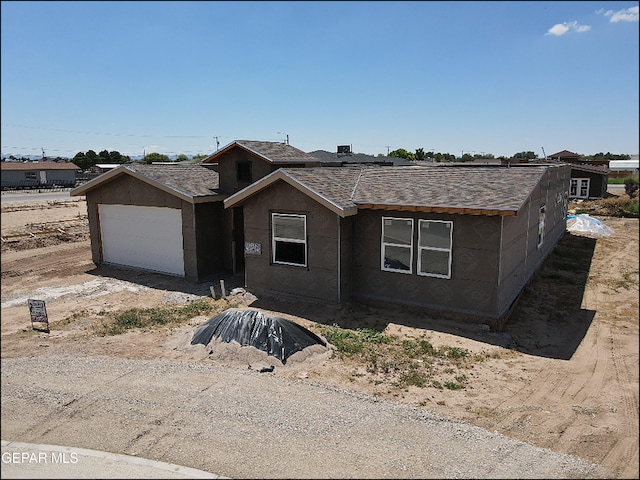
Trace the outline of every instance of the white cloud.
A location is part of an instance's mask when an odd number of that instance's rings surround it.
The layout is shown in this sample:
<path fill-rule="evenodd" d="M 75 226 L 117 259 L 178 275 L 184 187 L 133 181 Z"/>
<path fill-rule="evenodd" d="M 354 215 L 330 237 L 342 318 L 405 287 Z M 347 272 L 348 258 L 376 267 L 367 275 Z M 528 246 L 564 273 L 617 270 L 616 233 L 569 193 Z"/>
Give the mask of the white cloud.
<path fill-rule="evenodd" d="M 635 6 L 630 8 L 621 10 L 614 12 L 611 9 L 604 13 L 605 16 L 610 16 L 610 22 L 615 23 L 623 21 L 626 22 L 639 22 L 639 15 L 640 7 Z"/>
<path fill-rule="evenodd" d="M 572 30 L 576 32 L 581 33 L 589 31 L 591 27 L 587 25 L 580 25 L 576 20 L 571 22 L 564 22 L 561 24 L 556 24 L 548 30 L 548 31 L 545 35 L 561 36 Z"/>

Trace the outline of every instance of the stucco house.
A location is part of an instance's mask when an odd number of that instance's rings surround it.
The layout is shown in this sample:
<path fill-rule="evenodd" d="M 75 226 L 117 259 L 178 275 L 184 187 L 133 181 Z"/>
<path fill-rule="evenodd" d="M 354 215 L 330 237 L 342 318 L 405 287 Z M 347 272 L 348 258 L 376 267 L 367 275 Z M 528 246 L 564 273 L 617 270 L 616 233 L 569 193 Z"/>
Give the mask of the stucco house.
<path fill-rule="evenodd" d="M 1 174 L 1 185 L 2 189 L 11 188 L 23 188 L 46 187 L 58 186 L 71 187 L 75 185 L 77 173 L 81 170 L 77 165 L 67 162 L 39 161 L 29 162 L 4 162 L 0 162 Z"/>
<path fill-rule="evenodd" d="M 245 251 L 245 284 L 254 292 L 272 292 L 339 303 L 348 299 L 418 306 L 477 318 L 499 329 L 520 292 L 565 232 L 570 166 L 561 165 L 525 165 L 516 167 L 480 166 L 343 167 L 339 168 L 279 169 L 224 200 L 225 208 L 243 208 Z"/>
<path fill-rule="evenodd" d="M 225 210 L 221 200 L 282 166 L 299 167 L 320 164 L 317 159 L 292 146 L 274 142 L 234 141 L 199 164 L 163 164 L 159 165 L 133 164 L 120 165 L 69 192 L 73 196 L 86 196 L 93 263 L 97 265 L 105 263 L 127 266 L 176 275 L 203 282 L 219 271 L 241 271 L 243 267 L 243 228 L 242 209 Z"/>

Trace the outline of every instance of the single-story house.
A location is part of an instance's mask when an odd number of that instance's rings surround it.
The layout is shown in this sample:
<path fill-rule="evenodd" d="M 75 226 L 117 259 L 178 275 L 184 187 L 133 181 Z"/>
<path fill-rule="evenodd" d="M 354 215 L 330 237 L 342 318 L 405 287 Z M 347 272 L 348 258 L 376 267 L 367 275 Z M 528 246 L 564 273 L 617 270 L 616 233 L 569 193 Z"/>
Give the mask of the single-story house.
<path fill-rule="evenodd" d="M 26 188 L 58 186 L 71 187 L 75 185 L 76 179 L 76 175 L 81 169 L 75 164 L 68 162 L 40 161 L 28 162 L 6 162 L 0 162 L 1 167 L 1 185 L 2 189 L 11 188 Z"/>
<path fill-rule="evenodd" d="M 339 152 L 330 152 L 323 150 L 317 150 L 309 153 L 318 159 L 321 166 L 343 166 L 355 164 L 388 165 L 406 165 L 415 165 L 415 163 L 403 158 L 393 157 L 380 157 L 359 153 L 353 153 L 349 150 L 347 153 Z"/>
<path fill-rule="evenodd" d="M 570 164 L 571 170 L 571 180 L 569 192 L 569 198 L 583 199 L 600 198 L 606 196 L 608 183 L 608 169 L 606 165 L 593 165 L 577 163 Z"/>
<path fill-rule="evenodd" d="M 443 166 L 310 168 L 300 169 L 282 168 L 258 180 L 223 201 L 226 208 L 243 209 L 244 228 L 245 282 L 248 288 L 256 292 L 272 292 L 339 303 L 349 299 L 420 306 L 443 312 L 469 315 L 499 328 L 525 285 L 565 232 L 570 176 L 570 166 L 548 165 L 447 167 Z"/>
<path fill-rule="evenodd" d="M 290 145 L 272 142 L 236 141 L 207 158 L 202 164 L 132 164 L 120 165 L 69 192 L 73 196 L 86 196 L 93 262 L 97 265 L 104 263 L 127 266 L 176 275 L 203 282 L 217 272 L 243 270 L 243 231 L 242 209 L 224 210 L 222 199 L 282 166 L 297 167 L 320 164 L 317 159 Z"/>

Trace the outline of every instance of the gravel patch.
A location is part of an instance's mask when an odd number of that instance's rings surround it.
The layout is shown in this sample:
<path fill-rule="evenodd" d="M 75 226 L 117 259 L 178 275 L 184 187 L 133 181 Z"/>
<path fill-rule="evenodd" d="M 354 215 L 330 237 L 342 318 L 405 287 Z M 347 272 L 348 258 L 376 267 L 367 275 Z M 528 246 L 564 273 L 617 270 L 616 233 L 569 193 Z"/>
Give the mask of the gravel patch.
<path fill-rule="evenodd" d="M 531 446 L 500 434 L 446 418 L 422 409 L 325 386 L 314 382 L 281 378 L 271 374 L 200 363 L 114 359 L 49 357 L 49 358 L 2 359 L 2 434 L 4 440 L 65 445 L 144 457 L 204 470 L 232 478 L 600 478 L 608 474 L 598 466 L 589 464 L 582 459 Z"/>

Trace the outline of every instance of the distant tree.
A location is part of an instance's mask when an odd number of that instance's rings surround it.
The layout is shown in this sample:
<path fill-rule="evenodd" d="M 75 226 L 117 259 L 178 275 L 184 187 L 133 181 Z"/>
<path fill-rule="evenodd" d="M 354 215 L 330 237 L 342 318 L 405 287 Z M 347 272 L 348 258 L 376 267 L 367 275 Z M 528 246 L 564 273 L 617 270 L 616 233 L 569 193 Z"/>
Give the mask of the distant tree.
<path fill-rule="evenodd" d="M 110 153 L 105 149 L 106 150 L 100 151 L 98 155 L 100 158 L 101 162 L 108 163 L 112 163 L 112 161 Z"/>
<path fill-rule="evenodd" d="M 589 160 L 627 160 L 631 158 L 630 155 L 624 154 L 613 154 L 609 152 L 605 153 L 600 152 L 590 156 L 585 157 Z"/>
<path fill-rule="evenodd" d="M 93 166 L 90 162 L 90 161 L 86 156 L 84 152 L 78 152 L 72 159 L 73 163 L 83 170 L 86 170 Z"/>
<path fill-rule="evenodd" d="M 176 158 L 176 162 L 184 162 L 189 161 L 189 159 L 187 155 L 183 154 L 179 154 Z"/>
<path fill-rule="evenodd" d="M 415 152 L 415 160 L 420 161 L 424 161 L 426 157 L 426 155 L 423 148 L 417 148 Z"/>
<path fill-rule="evenodd" d="M 190 160 L 194 163 L 199 163 L 201 162 L 209 156 L 210 155 L 204 154 L 197 154 Z"/>
<path fill-rule="evenodd" d="M 519 152 L 515 154 L 514 154 L 512 158 L 517 159 L 536 159 L 537 155 L 532 151 L 522 151 L 524 152 Z"/>
<path fill-rule="evenodd" d="M 124 164 L 125 163 L 130 163 L 131 161 L 130 157 L 122 155 L 120 152 L 114 150 L 114 151 L 109 152 L 109 155 L 112 163 Z"/>
<path fill-rule="evenodd" d="M 143 157 L 142 162 L 145 163 L 150 164 L 154 162 L 169 162 L 172 160 L 166 155 L 155 152 L 153 152 L 148 154 Z"/>
<path fill-rule="evenodd" d="M 407 160 L 414 161 L 416 156 L 412 153 L 404 149 L 396 149 L 398 150 L 391 151 L 388 156 L 390 157 L 397 158 L 403 158 Z"/>
<path fill-rule="evenodd" d="M 462 162 L 473 161 L 474 157 L 468 153 L 465 153 L 460 157 L 459 161 Z"/>

